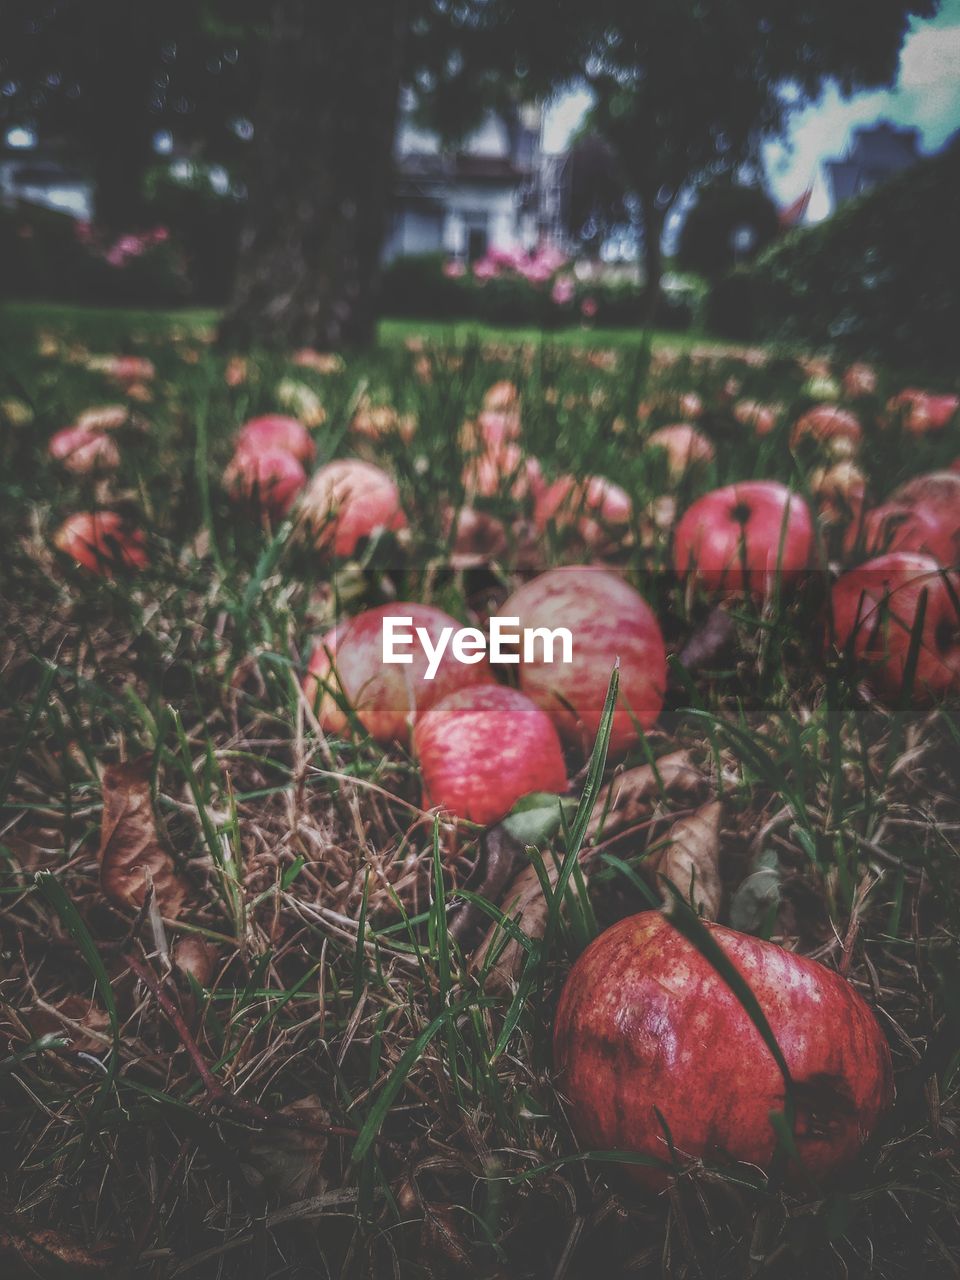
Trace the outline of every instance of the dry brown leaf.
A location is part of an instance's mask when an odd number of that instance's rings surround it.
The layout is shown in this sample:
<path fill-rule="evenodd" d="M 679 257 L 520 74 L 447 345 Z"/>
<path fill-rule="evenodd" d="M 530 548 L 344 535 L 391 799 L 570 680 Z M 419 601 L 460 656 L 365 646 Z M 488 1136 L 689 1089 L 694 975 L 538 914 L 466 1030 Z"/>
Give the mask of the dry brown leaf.
<path fill-rule="evenodd" d="M 20 1225 L 15 1218 L 0 1222 L 0 1272 L 6 1280 L 43 1280 L 47 1277 L 73 1277 L 78 1280 L 82 1277 L 105 1275 L 119 1256 L 116 1244 L 99 1244 L 89 1248 L 52 1228 L 32 1228 Z"/>
<path fill-rule="evenodd" d="M 672 883 L 683 897 L 707 920 L 717 920 L 722 898 L 722 886 L 718 870 L 720 821 L 722 806 L 718 800 L 703 806 L 690 816 L 678 820 L 671 829 L 664 847 L 648 860 L 648 867 L 660 877 Z M 665 884 L 662 892 L 666 903 L 673 899 L 670 891 Z"/>
<path fill-rule="evenodd" d="M 277 1114 L 303 1120 L 312 1126 L 297 1130 L 273 1128 L 255 1134 L 243 1156 L 243 1170 L 251 1185 L 263 1187 L 286 1202 L 319 1195 L 326 1189 L 327 1181 L 322 1168 L 329 1140 L 319 1127 L 330 1124 L 330 1116 L 317 1095 L 308 1095 L 281 1108 Z"/>
<path fill-rule="evenodd" d="M 585 846 L 594 843 L 600 835 L 607 837 L 630 826 L 648 816 L 650 801 L 662 792 L 666 794 L 683 794 L 698 790 L 704 783 L 704 776 L 692 763 L 688 752 L 680 750 L 661 757 L 656 763 L 656 770 L 650 765 L 639 766 L 617 775 L 599 793 L 585 836 Z"/>
<path fill-rule="evenodd" d="M 177 871 L 172 859 L 159 842 L 150 793 L 150 758 L 143 757 L 135 761 L 109 766 L 104 770 L 102 782 L 103 809 L 99 858 L 102 890 L 114 905 L 129 910 L 139 910 L 143 905 L 148 886 L 152 884 L 156 901 L 164 917 L 171 919 L 178 917 L 187 893 L 187 885 Z"/>
<path fill-rule="evenodd" d="M 660 758 L 655 769 L 650 765 L 639 766 L 618 775 L 600 791 L 588 825 L 580 860 L 586 878 L 592 854 L 592 846 L 600 837 L 607 838 L 649 816 L 651 802 L 661 794 L 686 794 L 703 787 L 704 775 L 693 765 L 687 752 L 677 751 Z M 502 911 L 520 925 L 527 936 L 534 939 L 543 935 L 547 917 L 547 908 L 539 878 L 533 866 L 527 866 L 512 882 L 501 903 Z M 503 946 L 487 980 L 492 988 L 507 988 L 518 974 L 525 954 L 522 946 L 511 938 Z M 481 969 L 492 946 L 503 944 L 502 930 L 493 925 L 472 956 L 474 969 Z M 559 869 L 549 858 L 545 865 L 551 887 L 557 883 Z"/>
<path fill-rule="evenodd" d="M 188 974 L 202 987 L 208 987 L 214 974 L 216 962 L 216 954 L 213 948 L 199 936 L 188 936 L 180 939 L 175 945 L 173 952 L 175 966 L 184 974 Z"/>

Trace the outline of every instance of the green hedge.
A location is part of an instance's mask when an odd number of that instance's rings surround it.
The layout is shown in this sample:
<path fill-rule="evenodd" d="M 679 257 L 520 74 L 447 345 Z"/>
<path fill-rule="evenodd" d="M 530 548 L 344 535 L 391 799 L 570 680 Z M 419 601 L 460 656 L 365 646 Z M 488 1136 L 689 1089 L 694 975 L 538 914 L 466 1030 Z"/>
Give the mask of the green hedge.
<path fill-rule="evenodd" d="M 707 324 L 721 336 L 750 340 L 777 339 L 831 345 L 846 354 L 885 359 L 900 365 L 957 366 L 960 345 L 960 142 L 948 150 L 924 161 L 875 190 L 842 206 L 832 218 L 814 227 L 796 230 L 762 254 L 752 266 L 728 274 L 713 287 L 706 308 Z"/>

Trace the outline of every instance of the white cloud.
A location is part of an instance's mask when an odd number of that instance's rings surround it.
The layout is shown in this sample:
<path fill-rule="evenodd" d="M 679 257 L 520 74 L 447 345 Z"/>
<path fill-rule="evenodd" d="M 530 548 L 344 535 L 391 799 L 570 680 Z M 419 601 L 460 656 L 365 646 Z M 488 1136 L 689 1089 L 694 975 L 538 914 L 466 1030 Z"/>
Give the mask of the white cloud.
<path fill-rule="evenodd" d="M 920 26 L 905 40 L 897 83 L 892 90 L 867 92 L 845 101 L 834 87 L 828 88 L 819 102 L 796 113 L 784 141 L 768 143 L 764 150 L 769 183 L 777 200 L 786 205 L 815 181 L 821 160 L 844 153 L 853 126 L 870 123 L 882 117 L 900 125 L 920 128 L 922 146 L 929 151 L 938 148 L 960 125 L 960 24 L 948 26 Z"/>

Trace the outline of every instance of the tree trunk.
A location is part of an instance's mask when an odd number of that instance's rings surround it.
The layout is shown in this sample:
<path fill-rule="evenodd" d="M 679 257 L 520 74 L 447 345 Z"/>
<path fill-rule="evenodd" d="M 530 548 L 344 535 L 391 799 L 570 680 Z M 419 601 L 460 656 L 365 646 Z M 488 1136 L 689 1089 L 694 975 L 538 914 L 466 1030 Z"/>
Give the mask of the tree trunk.
<path fill-rule="evenodd" d="M 639 198 L 643 222 L 643 252 L 646 281 L 645 288 L 644 323 L 648 328 L 654 325 L 660 300 L 663 269 L 662 252 L 662 240 L 666 211 L 658 206 L 655 193 L 649 190 L 641 190 Z"/>
<path fill-rule="evenodd" d="M 347 0 L 333 5 L 312 0 L 276 0 L 260 99 L 255 115 L 255 153 L 248 214 L 232 302 L 221 326 L 221 341 L 230 346 L 288 348 L 305 345 L 327 348 L 369 344 L 375 335 L 379 262 L 392 170 L 392 153 L 399 94 L 406 0 Z"/>
<path fill-rule="evenodd" d="M 138 14 L 128 0 L 102 0 L 88 10 L 93 32 L 90 64 L 87 68 L 84 108 L 88 114 L 88 136 L 95 191 L 95 212 L 97 223 L 114 232 L 133 231 L 142 228 L 145 216 L 144 178 L 153 158 L 152 144 L 157 121 L 150 111 L 151 86 L 157 71 L 155 34 L 144 15 Z"/>

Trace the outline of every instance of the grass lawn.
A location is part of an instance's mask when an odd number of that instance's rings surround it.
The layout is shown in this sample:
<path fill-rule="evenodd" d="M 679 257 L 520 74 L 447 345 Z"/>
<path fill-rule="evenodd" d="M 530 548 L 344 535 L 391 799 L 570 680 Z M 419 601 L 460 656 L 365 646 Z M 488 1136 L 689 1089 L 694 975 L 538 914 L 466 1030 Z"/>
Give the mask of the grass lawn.
<path fill-rule="evenodd" d="M 863 557 L 827 487 L 825 446 L 790 433 L 832 372 L 780 352 L 732 354 L 686 336 L 579 331 L 553 336 L 385 321 L 377 350 L 318 369 L 273 356 L 229 362 L 204 340 L 212 312 L 116 312 L 18 304 L 0 313 L 0 1275 L 139 1277 L 479 1276 L 953 1277 L 960 1252 L 957 1088 L 960 1083 L 960 887 L 958 875 L 960 705 L 955 692 L 924 700 L 918 676 L 887 698 L 823 642 L 833 577 Z M 897 1098 L 854 1160 L 829 1179 L 789 1181 L 707 1149 L 658 1195 L 630 1180 L 629 1153 L 581 1149 L 555 1071 L 550 1040 L 560 991 L 574 961 L 597 931 L 660 902 L 659 858 L 688 818 L 717 817 L 696 858 L 716 878 L 717 918 L 841 971 L 873 1009 L 892 1053 Z M 631 779 L 630 805 L 581 809 L 591 819 L 569 887 L 513 920 L 509 885 L 538 866 L 546 882 L 572 849 L 571 819 L 588 783 L 592 734 L 565 744 L 568 825 L 542 800 L 519 845 L 499 823 L 489 832 L 434 819 L 410 741 L 375 742 L 357 706 L 321 709 L 301 693 L 309 655 L 334 622 L 380 604 L 415 600 L 481 627 L 519 585 L 553 566 L 591 561 L 623 574 L 653 609 L 672 671 L 658 718 L 592 780 Z M 296 516 L 273 522 L 230 496 L 225 478 L 240 423 L 279 410 L 310 420 L 317 469 L 335 458 L 362 458 L 393 476 L 408 525 L 334 561 Z M 671 533 L 686 507 L 712 488 L 747 479 L 779 480 L 807 500 L 818 521 L 817 569 L 768 598 L 728 598 L 719 630 L 716 599 L 672 570 Z M 949 466 L 960 452 L 956 426 L 918 437 L 883 419 L 886 401 L 903 383 L 883 369 L 875 392 L 846 403 L 864 426 L 857 458 L 873 503 L 909 476 Z M 622 487 L 633 505 L 629 523 L 612 531 L 556 520 L 535 536 L 531 460 L 544 478 L 602 476 Z M 56 549 L 55 533 L 73 512 L 111 510 L 142 531 L 146 565 L 99 576 Z M 47 455 L 49 437 L 93 406 L 125 404 L 113 469 L 79 474 Z M 485 471 L 469 467 L 469 432 L 490 386 L 507 380 L 521 389 L 520 438 Z M 828 1075 L 803 1080 L 799 1142 L 849 1120 L 850 1092 Z M 651 432 L 693 417 L 714 457 L 673 476 Z M 450 522 L 467 503 L 483 517 L 485 538 L 454 547 Z M 733 412 L 746 399 L 773 406 L 774 429 L 760 437 Z M 515 771 L 509 727 L 487 743 L 496 782 Z M 96 359 L 120 350 L 151 361 L 134 380 Z M 746 1078 L 768 1051 L 750 1029 L 736 1058 Z M 498 925 L 505 980 L 479 944 Z M 663 757 L 684 752 L 683 786 L 669 782 Z M 687 1049 L 704 1060 L 728 1045 L 721 1034 Z M 710 1099 L 676 1098 L 673 1126 Z M 804 1034 L 833 1043 L 814 1011 Z M 602 693 L 617 653 L 594 676 Z"/>
<path fill-rule="evenodd" d="M 83 332 L 88 338 L 95 333 L 103 342 L 122 342 L 133 331 L 156 333 L 171 328 L 203 329 L 216 324 L 218 312 L 212 309 L 192 308 L 177 310 L 117 309 L 38 302 L 0 303 L 0 334 L 15 341 L 16 335 L 44 327 L 60 327 Z M 380 324 L 380 341 L 385 345 L 401 343 L 412 337 L 419 337 L 431 342 L 460 344 L 472 340 L 486 342 L 498 341 L 519 343 L 547 341 L 560 346 L 592 346 L 631 348 L 642 344 L 645 336 L 642 331 L 620 328 L 574 328 L 545 333 L 537 329 L 517 327 L 495 327 L 471 321 L 445 322 L 387 319 Z M 719 348 L 725 345 L 698 334 L 655 331 L 651 335 L 652 346 L 683 350 L 699 344 Z"/>

